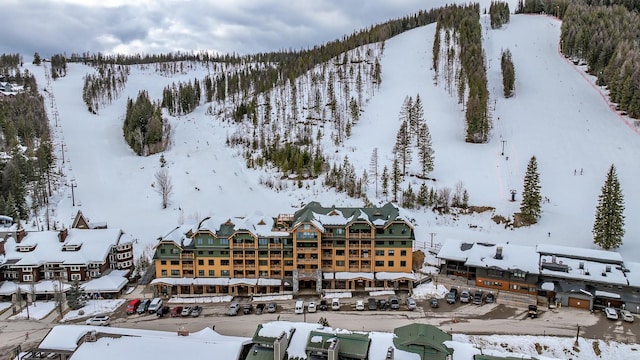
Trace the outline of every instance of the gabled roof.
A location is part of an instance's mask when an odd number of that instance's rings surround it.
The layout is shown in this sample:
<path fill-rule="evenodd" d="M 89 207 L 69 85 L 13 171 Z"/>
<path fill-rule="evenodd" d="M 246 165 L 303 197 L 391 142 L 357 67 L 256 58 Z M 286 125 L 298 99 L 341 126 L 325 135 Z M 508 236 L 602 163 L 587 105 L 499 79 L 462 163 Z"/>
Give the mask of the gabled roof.
<path fill-rule="evenodd" d="M 453 350 L 445 346 L 443 342 L 452 340 L 452 336 L 434 326 L 426 324 L 414 323 L 405 326 L 399 327 L 394 330 L 396 337 L 393 342 L 398 349 L 414 353 L 419 354 L 423 360 L 430 359 L 440 359 L 445 360 L 447 356 L 453 353 Z"/>
<path fill-rule="evenodd" d="M 347 332 L 340 332 L 310 331 L 309 338 L 306 346 L 307 352 L 323 351 L 321 352 L 326 352 L 333 342 L 338 341 L 339 343 L 339 353 L 341 358 L 343 357 L 363 359 L 367 359 L 370 341 L 368 334 Z"/>
<path fill-rule="evenodd" d="M 293 228 L 304 222 L 311 223 L 322 230 L 324 226 L 329 226 L 333 225 L 346 226 L 354 222 L 361 221 L 365 222 L 377 227 L 385 227 L 394 222 L 399 221 L 405 222 L 408 226 L 413 227 L 408 219 L 400 214 L 400 209 L 390 202 L 381 207 L 365 207 L 361 208 L 357 207 L 323 207 L 317 202 L 310 202 L 294 214 Z"/>

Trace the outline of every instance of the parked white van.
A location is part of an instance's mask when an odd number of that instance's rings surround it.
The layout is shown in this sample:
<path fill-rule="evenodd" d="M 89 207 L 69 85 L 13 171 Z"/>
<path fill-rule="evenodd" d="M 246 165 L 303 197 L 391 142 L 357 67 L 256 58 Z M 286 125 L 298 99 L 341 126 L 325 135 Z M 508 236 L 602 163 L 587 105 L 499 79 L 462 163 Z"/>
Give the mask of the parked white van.
<path fill-rule="evenodd" d="M 331 306 L 332 310 L 336 311 L 340 310 L 340 303 L 339 298 L 333 298 L 332 301 Z"/>
<path fill-rule="evenodd" d="M 148 310 L 149 313 L 154 313 L 159 310 L 162 306 L 163 303 L 161 298 L 154 298 L 149 305 Z"/>
<path fill-rule="evenodd" d="M 295 308 L 295 313 L 298 314 L 303 314 L 304 312 L 304 301 L 300 300 L 298 301 L 296 301 Z"/>

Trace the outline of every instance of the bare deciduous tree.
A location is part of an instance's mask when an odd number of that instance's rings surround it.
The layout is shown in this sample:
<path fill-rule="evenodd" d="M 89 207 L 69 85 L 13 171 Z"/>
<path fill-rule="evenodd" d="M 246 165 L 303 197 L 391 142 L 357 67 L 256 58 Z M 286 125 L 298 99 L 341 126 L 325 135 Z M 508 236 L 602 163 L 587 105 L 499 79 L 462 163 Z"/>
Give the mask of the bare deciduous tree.
<path fill-rule="evenodd" d="M 156 184 L 155 191 L 162 196 L 162 208 L 166 210 L 169 200 L 169 198 L 172 193 L 172 186 L 171 179 L 168 172 L 166 168 L 162 168 L 155 174 Z"/>

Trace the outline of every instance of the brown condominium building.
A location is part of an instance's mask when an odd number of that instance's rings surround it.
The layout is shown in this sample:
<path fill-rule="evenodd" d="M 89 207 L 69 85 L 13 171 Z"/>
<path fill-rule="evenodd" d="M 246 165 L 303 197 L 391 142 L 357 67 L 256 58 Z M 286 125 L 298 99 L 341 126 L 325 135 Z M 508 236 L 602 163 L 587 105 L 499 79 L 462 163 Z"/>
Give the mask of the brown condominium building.
<path fill-rule="evenodd" d="M 159 294 L 170 295 L 187 294 L 191 295 L 208 294 L 248 295 L 286 291 L 297 293 L 302 290 L 321 294 L 325 289 L 361 290 L 410 288 L 414 279 L 412 272 L 412 249 L 415 232 L 410 221 L 401 216 L 399 209 L 390 203 L 380 207 L 352 208 L 322 207 L 318 202 L 311 202 L 293 214 L 280 214 L 275 217 L 259 214 L 243 217 L 221 219 L 207 218 L 197 224 L 180 226 L 158 240 L 154 256 L 156 279 L 152 282 Z"/>

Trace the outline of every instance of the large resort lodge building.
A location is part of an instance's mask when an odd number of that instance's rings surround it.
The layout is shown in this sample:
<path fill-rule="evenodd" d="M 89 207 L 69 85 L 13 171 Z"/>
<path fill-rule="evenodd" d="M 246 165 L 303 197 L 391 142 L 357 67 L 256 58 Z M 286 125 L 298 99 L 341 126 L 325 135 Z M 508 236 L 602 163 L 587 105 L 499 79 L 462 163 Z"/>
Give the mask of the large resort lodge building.
<path fill-rule="evenodd" d="M 318 202 L 311 202 L 293 214 L 281 214 L 274 218 L 262 215 L 222 219 L 207 218 L 194 225 L 181 225 L 157 241 L 154 258 L 156 278 L 152 283 L 160 295 L 199 295 L 214 294 L 247 295 L 292 291 L 295 295 L 302 290 L 319 294 L 327 290 L 364 291 L 375 289 L 393 289 L 412 288 L 414 278 L 412 272 L 412 253 L 414 230 L 410 222 L 401 216 L 397 207 L 390 203 L 380 207 L 358 208 L 322 207 Z"/>

